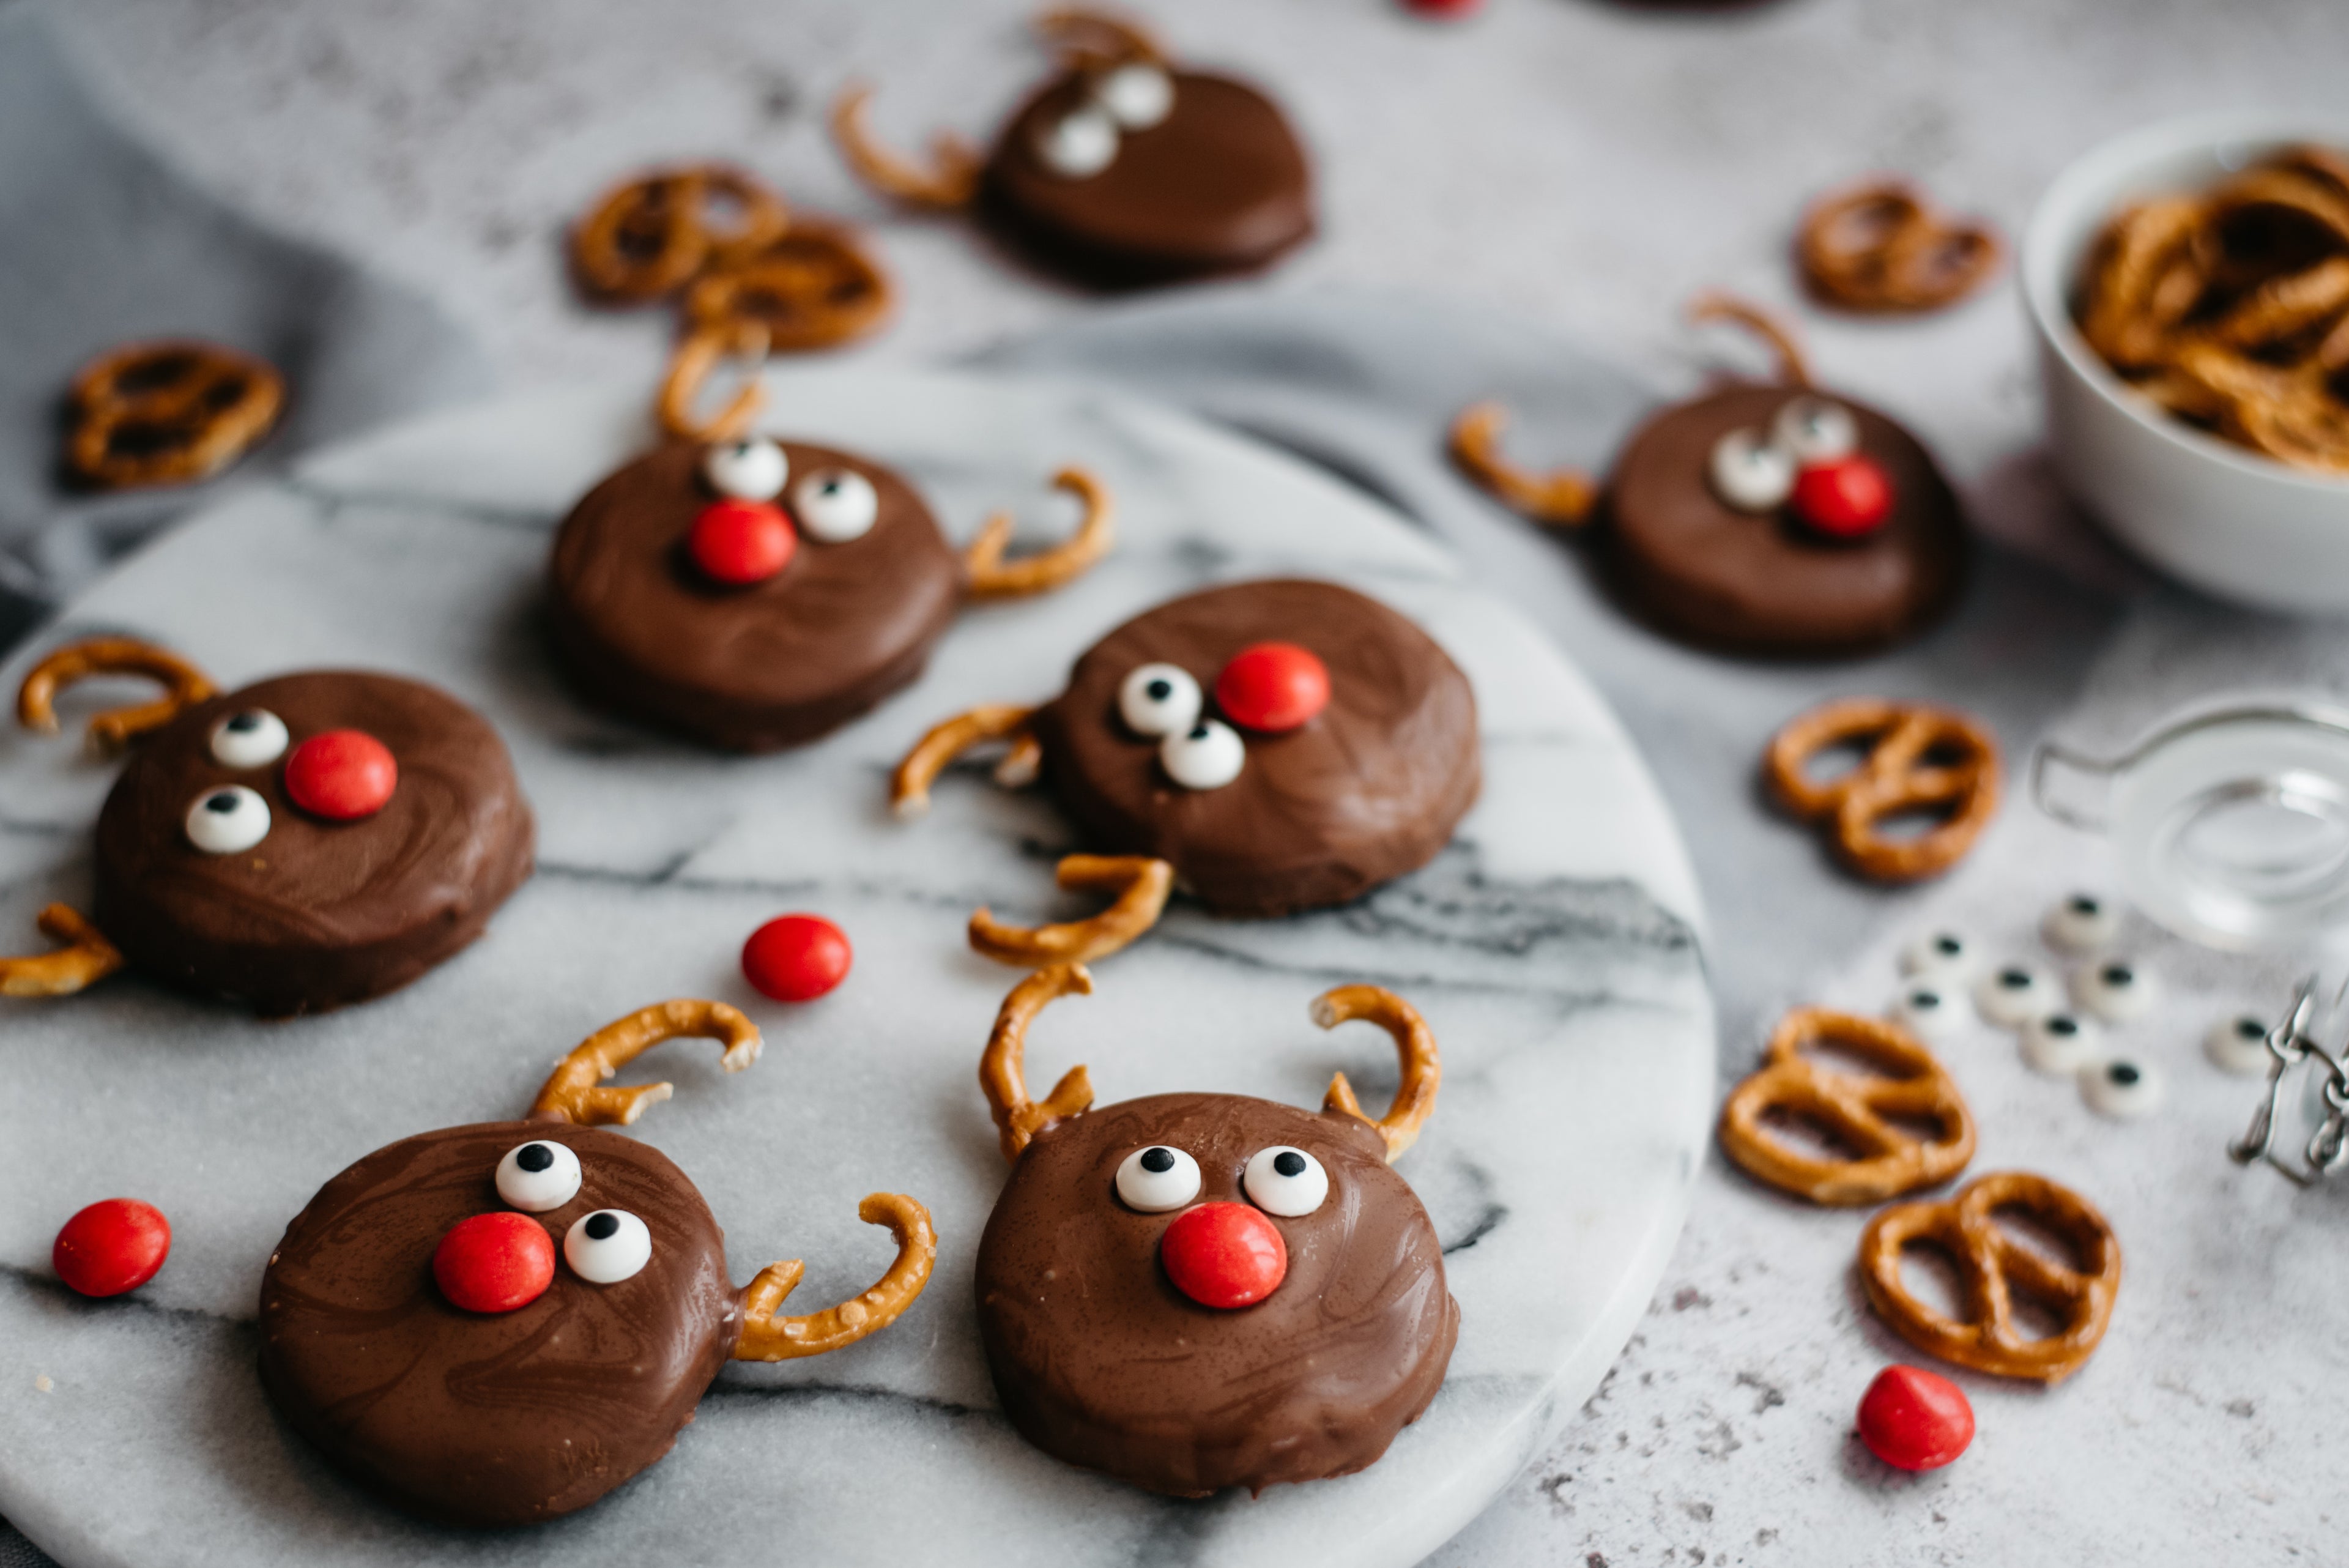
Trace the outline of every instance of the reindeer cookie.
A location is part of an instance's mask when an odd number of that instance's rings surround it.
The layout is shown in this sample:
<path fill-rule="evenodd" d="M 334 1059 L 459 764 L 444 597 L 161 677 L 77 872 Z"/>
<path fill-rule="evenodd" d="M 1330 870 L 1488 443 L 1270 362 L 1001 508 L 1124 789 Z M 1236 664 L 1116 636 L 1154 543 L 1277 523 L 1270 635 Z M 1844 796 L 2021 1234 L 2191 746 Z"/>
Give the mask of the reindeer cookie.
<path fill-rule="evenodd" d="M 994 740 L 1012 746 L 998 778 L 1015 783 L 1040 773 L 1102 855 L 1071 856 L 1060 866 L 1062 885 L 1118 890 L 1120 902 L 1094 920 L 1029 930 L 1001 924 L 983 909 L 970 923 L 973 946 L 1009 963 L 1073 961 L 1103 957 L 1150 927 L 1177 877 L 1214 909 L 1257 917 L 1342 903 L 1433 858 L 1477 796 L 1481 781 L 1475 696 L 1465 677 L 1438 645 L 1404 617 L 1361 594 L 1323 581 L 1271 579 L 1210 588 L 1154 608 L 1112 631 L 1077 659 L 1065 692 L 1040 708 L 983 707 L 937 725 L 898 766 L 892 798 L 901 815 L 924 810 L 935 776 L 961 752 Z"/>
<path fill-rule="evenodd" d="M 98 639 L 58 649 L 32 670 L 18 694 L 18 718 L 28 728 L 54 732 L 56 692 L 92 675 L 140 674 L 167 686 L 163 699 L 94 719 L 88 734 L 103 749 L 137 742 L 101 811 L 97 828 L 94 919 L 57 904 L 42 913 L 41 928 L 67 947 L 40 957 L 0 960 L 0 993 L 37 997 L 72 993 L 127 963 L 156 980 L 242 1002 L 264 1017 L 317 1012 L 372 998 L 409 983 L 470 944 L 533 868 L 534 826 L 502 741 L 480 715 L 436 689 L 388 674 L 338 670 L 286 674 L 222 696 L 198 670 L 162 649 L 127 639 Z"/>
<path fill-rule="evenodd" d="M 869 88 L 852 86 L 837 100 L 833 119 L 835 138 L 856 173 L 886 195 L 918 205 L 952 210 L 972 209 L 1040 262 L 1096 283 L 1127 285 L 1253 269 L 1268 264 L 1310 235 L 1315 224 L 1309 165 L 1282 111 L 1256 88 L 1227 76 L 1181 68 L 1149 34 L 1129 19 L 1067 8 L 1045 12 L 1036 26 L 1060 57 L 1060 67 L 1015 110 L 985 156 L 951 134 L 936 138 L 934 167 L 923 169 L 877 145 L 864 124 Z"/>
<path fill-rule="evenodd" d="M 1311 1016 L 1323 1028 L 1362 1018 L 1388 1029 L 1402 1054 L 1402 1083 L 1386 1116 L 1369 1120 L 1340 1073 L 1318 1114 L 1248 1096 L 1168 1094 L 1094 1108 L 1086 1068 L 1072 1069 L 1040 1104 L 1028 1099 L 1022 1069 L 1025 1033 L 1033 1015 L 1055 997 L 1092 989 L 1087 971 L 1072 964 L 1039 970 L 1004 1001 L 979 1071 L 1011 1171 L 980 1241 L 976 1280 L 982 1341 L 1005 1413 L 1026 1438 L 1053 1456 L 1164 1494 L 1189 1496 L 1345 1475 L 1372 1465 L 1441 1387 L 1458 1331 L 1458 1307 L 1447 1292 L 1440 1242 L 1423 1205 L 1389 1165 L 1411 1146 L 1433 1107 L 1441 1071 L 1434 1038 L 1408 1003 L 1377 986 L 1343 986 L 1316 999 Z"/>
<path fill-rule="evenodd" d="M 501 1526 L 542 1522 L 586 1506 L 664 1457 L 729 1359 L 775 1361 L 833 1352 L 891 1324 L 923 1292 L 936 1256 L 929 1215 L 910 1197 L 875 1192 L 860 1204 L 860 1218 L 893 1231 L 899 1254 L 877 1284 L 854 1299 L 805 1317 L 780 1314 L 803 1270 L 797 1260 L 769 1265 L 742 1291 L 730 1284 L 721 1231 L 690 1179 L 660 1152 L 601 1127 L 632 1122 L 671 1085 L 598 1086 L 645 1049 L 679 1035 L 722 1040 L 727 1071 L 747 1068 L 759 1055 L 760 1033 L 740 1012 L 716 1002 L 671 1001 L 616 1022 L 578 1046 L 546 1082 L 527 1119 L 454 1127 L 408 1138 L 367 1156 L 327 1183 L 287 1228 L 262 1280 L 260 1372 L 267 1395 L 284 1417 L 346 1472 L 402 1508 L 450 1524 Z"/>

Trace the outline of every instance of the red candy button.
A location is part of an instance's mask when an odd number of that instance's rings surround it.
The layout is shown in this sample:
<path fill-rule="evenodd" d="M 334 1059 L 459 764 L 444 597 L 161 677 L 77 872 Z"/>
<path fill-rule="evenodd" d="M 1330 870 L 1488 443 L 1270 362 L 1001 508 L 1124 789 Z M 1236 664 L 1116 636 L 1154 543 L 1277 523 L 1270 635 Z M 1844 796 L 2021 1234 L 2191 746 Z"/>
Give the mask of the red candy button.
<path fill-rule="evenodd" d="M 1247 1204 L 1211 1201 L 1183 1211 L 1167 1228 L 1161 1241 L 1162 1262 L 1171 1281 L 1186 1295 L 1206 1306 L 1229 1309 L 1249 1305 L 1265 1298 L 1281 1283 L 1288 1262 L 1282 1234 L 1263 1213 Z"/>
<path fill-rule="evenodd" d="M 75 1213 L 59 1231 L 53 1247 L 52 1261 L 57 1273 L 70 1288 L 88 1297 L 109 1297 L 135 1290 L 153 1278 L 168 1256 L 171 1241 L 170 1223 L 160 1210 L 140 1200 L 118 1197 L 94 1203 Z"/>
<path fill-rule="evenodd" d="M 1857 537 L 1875 531 L 1888 520 L 1893 501 L 1890 481 L 1881 467 L 1864 456 L 1855 455 L 1805 467 L 1797 475 L 1791 498 L 1797 515 L 1813 528 L 1835 537 Z"/>
<path fill-rule="evenodd" d="M 796 535 L 786 514 L 773 503 L 724 497 L 707 505 L 695 519 L 688 540 L 688 550 L 699 568 L 715 581 L 730 586 L 750 586 L 773 578 L 784 569 L 796 548 Z"/>
<path fill-rule="evenodd" d="M 555 1248 L 545 1228 L 531 1217 L 508 1210 L 478 1214 L 459 1222 L 445 1234 L 432 1254 L 432 1271 L 443 1294 L 453 1305 L 469 1312 L 502 1313 L 523 1307 L 543 1294 L 554 1280 Z"/>
<path fill-rule="evenodd" d="M 1326 666 L 1313 652 L 1292 644 L 1266 641 L 1243 649 L 1226 663 L 1216 680 L 1215 696 L 1217 706 L 1233 723 L 1260 732 L 1279 732 L 1298 728 L 1319 713 L 1329 702 L 1331 689 Z"/>
<path fill-rule="evenodd" d="M 347 821 L 369 816 L 388 803 L 397 786 L 398 766 L 390 751 L 373 737 L 357 730 L 337 730 L 316 734 L 295 746 L 285 764 L 284 784 L 289 797 L 304 811 L 329 820 Z"/>
<path fill-rule="evenodd" d="M 1858 1406 L 1857 1427 L 1865 1445 L 1883 1462 L 1909 1471 L 1937 1469 L 1954 1461 L 1971 1445 L 1976 1424 L 1967 1396 L 1955 1384 L 1930 1371 L 1905 1365 L 1887 1366 L 1871 1383 Z"/>
<path fill-rule="evenodd" d="M 822 996 L 836 987 L 848 974 L 854 955 L 846 935 L 833 922 L 812 914 L 789 914 L 761 925 L 746 942 L 740 958 L 746 980 L 761 993 L 777 1001 L 802 1002 Z"/>

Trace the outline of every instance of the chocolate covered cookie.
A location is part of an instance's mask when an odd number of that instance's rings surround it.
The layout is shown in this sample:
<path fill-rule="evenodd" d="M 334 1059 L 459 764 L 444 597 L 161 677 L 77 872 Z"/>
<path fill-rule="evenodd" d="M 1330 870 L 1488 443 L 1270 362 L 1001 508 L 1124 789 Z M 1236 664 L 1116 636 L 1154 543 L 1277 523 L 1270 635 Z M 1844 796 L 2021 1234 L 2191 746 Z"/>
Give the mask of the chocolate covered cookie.
<path fill-rule="evenodd" d="M 666 1455 L 728 1359 L 780 1360 L 835 1351 L 890 1324 L 922 1293 L 936 1256 L 928 1213 L 909 1197 L 875 1192 L 862 1202 L 860 1217 L 893 1231 L 899 1255 L 874 1287 L 850 1302 L 804 1317 L 779 1313 L 802 1270 L 797 1261 L 769 1265 L 745 1291 L 731 1286 L 721 1231 L 691 1180 L 667 1157 L 601 1127 L 629 1122 L 669 1093 L 668 1084 L 605 1088 L 598 1083 L 656 1043 L 688 1034 L 722 1039 L 730 1072 L 756 1061 L 761 1037 L 746 1017 L 722 1003 L 678 1000 L 617 1021 L 578 1046 L 547 1082 L 527 1119 L 454 1127 L 403 1139 L 364 1158 L 328 1182 L 291 1223 L 271 1257 L 261 1285 L 261 1380 L 274 1407 L 339 1469 L 403 1509 L 452 1525 L 506 1526 L 540 1522 L 585 1507 Z"/>
<path fill-rule="evenodd" d="M 40 924 L 68 947 L 40 958 L 0 960 L 0 992 L 38 995 L 69 994 L 127 962 L 154 979 L 243 1002 L 265 1017 L 313 1012 L 369 999 L 409 983 L 471 942 L 533 867 L 533 824 L 502 741 L 481 716 L 437 689 L 387 674 L 346 670 L 287 674 L 221 696 L 195 669 L 161 649 L 126 639 L 98 639 L 62 648 L 37 665 L 19 692 L 19 717 L 29 728 L 54 731 L 57 690 L 89 675 L 138 672 L 164 680 L 171 691 L 160 701 L 101 716 L 90 726 L 94 741 L 137 743 L 102 808 L 97 829 L 94 919 L 53 904 Z"/>
<path fill-rule="evenodd" d="M 1005 1413 L 1026 1439 L 1058 1458 L 1158 1492 L 1189 1497 L 1345 1475 L 1372 1465 L 1441 1388 L 1458 1331 L 1459 1309 L 1447 1291 L 1440 1240 L 1416 1195 L 1391 1168 L 1433 1110 L 1441 1070 L 1434 1038 L 1407 1002 L 1377 986 L 1345 986 L 1316 999 L 1311 1016 L 1325 1029 L 1353 1018 L 1377 1022 L 1395 1038 L 1404 1070 L 1393 1107 L 1377 1122 L 1364 1116 L 1341 1073 L 1318 1114 L 1243 1096 L 1165 1094 L 1095 1108 L 1085 1067 L 1074 1068 L 1040 1104 L 1028 1099 L 1022 1061 L 1028 1023 L 1052 998 L 1092 988 L 1081 966 L 1053 966 L 1030 975 L 1007 997 L 981 1064 L 981 1078 L 1012 1170 L 981 1237 L 975 1281 L 982 1343 Z"/>

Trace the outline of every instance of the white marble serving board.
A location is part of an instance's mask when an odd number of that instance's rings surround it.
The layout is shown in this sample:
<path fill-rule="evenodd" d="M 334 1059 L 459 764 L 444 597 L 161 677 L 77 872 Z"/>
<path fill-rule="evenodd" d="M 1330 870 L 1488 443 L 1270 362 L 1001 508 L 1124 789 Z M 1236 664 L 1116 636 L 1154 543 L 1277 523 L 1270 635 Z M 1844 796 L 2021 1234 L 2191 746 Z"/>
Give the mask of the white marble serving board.
<path fill-rule="evenodd" d="M 176 646 L 228 685 L 304 666 L 372 664 L 435 680 L 482 710 L 505 735 L 541 822 L 541 867 L 472 950 L 396 997 L 318 1019 L 270 1023 L 120 977 L 78 999 L 1 1002 L 0 1511 L 69 1568 L 436 1563 L 1211 1563 L 1369 1568 L 1415 1562 L 1473 1516 L 1599 1383 L 1643 1308 L 1679 1233 L 1709 1121 L 1713 1041 L 1694 883 L 1654 784 L 1606 707 L 1547 641 L 1395 517 L 1317 472 L 1181 417 L 1065 387 L 821 369 L 772 376 L 770 426 L 859 449 L 910 473 L 958 540 L 994 505 L 1016 504 L 1034 537 L 1065 525 L 1044 480 L 1071 460 L 1102 472 L 1122 504 L 1116 555 L 1065 593 L 966 613 L 914 690 L 816 748 L 753 761 L 705 754 L 585 711 L 553 676 L 534 617 L 549 532 L 586 485 L 649 441 L 643 388 L 575 388 L 437 417 L 318 458 L 287 483 L 248 490 L 133 560 L 0 674 L 70 635 L 126 629 Z M 1025 1447 L 999 1416 L 974 1333 L 971 1258 L 1003 1171 L 974 1071 L 995 1007 L 1016 976 L 968 952 L 962 923 L 980 901 L 1019 919 L 1057 909 L 1049 867 L 1074 840 L 1049 802 L 957 774 L 920 824 L 898 825 L 883 809 L 885 769 L 930 721 L 978 701 L 1049 697 L 1080 649 L 1133 612 L 1203 583 L 1304 572 L 1355 585 L 1415 617 L 1470 673 L 1481 704 L 1485 795 L 1436 864 L 1352 908 L 1274 923 L 1226 923 L 1185 907 L 1038 1024 L 1031 1059 L 1044 1082 L 1084 1059 L 1103 1100 L 1199 1088 L 1311 1103 L 1339 1066 L 1380 1104 L 1395 1081 L 1391 1047 L 1369 1024 L 1320 1034 L 1305 1004 L 1333 981 L 1375 978 L 1413 997 L 1442 1039 L 1446 1079 L 1429 1130 L 1402 1164 L 1443 1235 L 1464 1327 L 1444 1392 L 1372 1470 L 1342 1480 L 1180 1503 L 1069 1469 Z M 254 1375 L 255 1288 L 280 1229 L 325 1179 L 366 1151 L 420 1129 L 520 1113 L 559 1054 L 611 1016 L 682 993 L 744 1004 L 769 1035 L 763 1061 L 728 1078 L 705 1043 L 670 1044 L 626 1075 L 678 1085 L 635 1130 L 680 1162 L 726 1227 L 737 1281 L 778 1256 L 809 1261 L 802 1301 L 831 1302 L 869 1282 L 891 1249 L 854 1210 L 868 1189 L 909 1190 L 931 1206 L 943 1243 L 931 1291 L 895 1329 L 832 1357 L 726 1371 L 668 1459 L 590 1511 L 531 1532 L 476 1535 L 419 1525 L 346 1484 L 274 1417 Z M 42 902 L 87 897 L 88 832 L 112 774 L 75 744 L 0 735 L 0 950 L 29 948 Z M 159 1203 L 176 1228 L 169 1266 L 132 1298 L 91 1303 L 65 1290 L 47 1262 L 55 1228 L 80 1204 L 119 1193 Z M 857 967 L 833 996 L 792 1009 L 749 992 L 735 956 L 754 924 L 796 908 L 824 912 L 852 934 Z M 78 718 L 108 698 L 95 684 L 69 704 Z"/>

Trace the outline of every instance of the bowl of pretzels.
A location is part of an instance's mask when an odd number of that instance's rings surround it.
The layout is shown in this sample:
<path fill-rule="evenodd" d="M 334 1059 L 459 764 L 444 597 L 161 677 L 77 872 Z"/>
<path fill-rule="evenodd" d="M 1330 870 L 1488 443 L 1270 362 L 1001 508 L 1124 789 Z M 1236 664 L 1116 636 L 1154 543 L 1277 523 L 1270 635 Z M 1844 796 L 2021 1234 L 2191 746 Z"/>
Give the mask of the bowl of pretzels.
<path fill-rule="evenodd" d="M 2064 484 L 2125 545 L 2168 573 L 2220 597 L 2264 608 L 2307 614 L 2349 615 L 2349 123 L 2240 112 L 2166 121 L 2107 141 L 2064 170 L 2040 200 L 2024 237 L 2023 286 L 2038 344 L 2050 448 Z"/>

